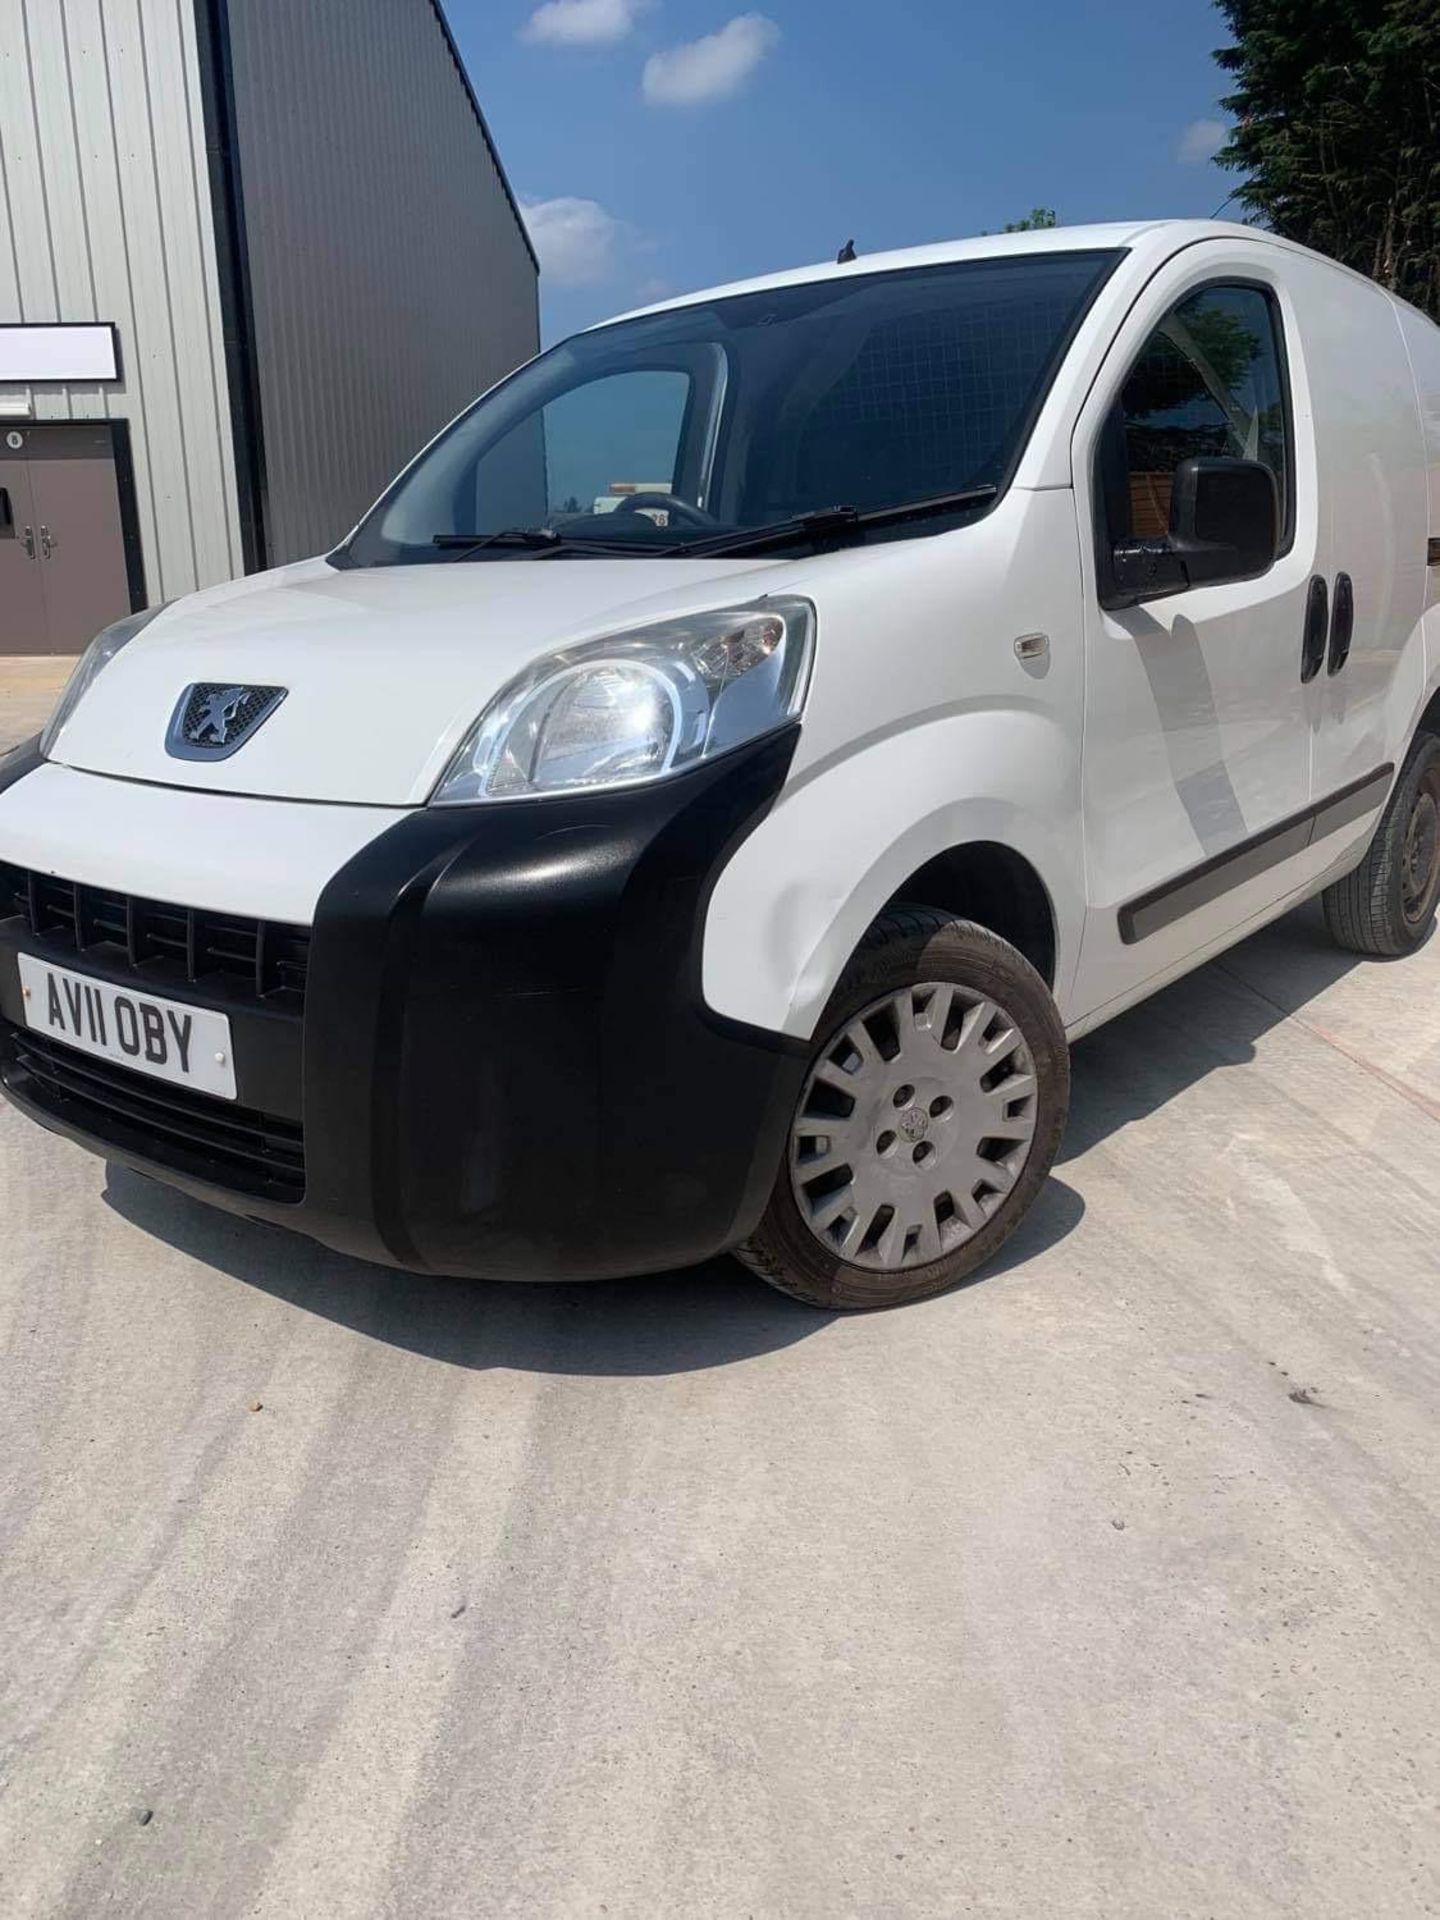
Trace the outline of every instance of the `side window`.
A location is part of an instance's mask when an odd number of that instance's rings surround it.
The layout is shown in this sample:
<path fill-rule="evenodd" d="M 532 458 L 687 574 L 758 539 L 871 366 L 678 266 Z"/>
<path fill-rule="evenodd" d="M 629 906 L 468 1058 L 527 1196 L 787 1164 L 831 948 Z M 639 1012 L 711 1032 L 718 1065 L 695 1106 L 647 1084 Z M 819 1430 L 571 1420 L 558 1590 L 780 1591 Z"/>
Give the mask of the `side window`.
<path fill-rule="evenodd" d="M 1169 529 L 1173 475 L 1181 462 L 1193 456 L 1226 456 L 1260 462 L 1273 472 L 1279 494 L 1282 549 L 1287 542 L 1292 510 L 1288 410 L 1278 316 L 1269 296 L 1255 287 L 1215 285 L 1200 290 L 1175 307 L 1155 328 L 1123 386 L 1110 439 L 1118 466 L 1107 472 L 1106 513 L 1112 539 L 1162 537 Z"/>

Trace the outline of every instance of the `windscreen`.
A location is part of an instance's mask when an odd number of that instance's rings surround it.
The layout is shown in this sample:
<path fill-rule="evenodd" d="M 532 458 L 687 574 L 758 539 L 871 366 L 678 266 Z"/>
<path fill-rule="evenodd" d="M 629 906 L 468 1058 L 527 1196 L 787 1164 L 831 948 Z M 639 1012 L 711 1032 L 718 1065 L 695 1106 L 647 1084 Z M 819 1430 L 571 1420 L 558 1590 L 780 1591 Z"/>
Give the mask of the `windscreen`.
<path fill-rule="evenodd" d="M 596 551 L 677 552 L 706 539 L 838 509 L 864 514 L 957 493 L 1004 487 L 1066 345 L 1118 255 L 1109 251 L 1036 253 L 869 275 L 852 275 L 696 303 L 578 335 L 529 364 L 454 423 L 368 515 L 343 556 L 358 566 L 513 555 L 546 542 L 592 543 Z M 937 530 L 929 521 L 888 529 L 886 538 Z"/>

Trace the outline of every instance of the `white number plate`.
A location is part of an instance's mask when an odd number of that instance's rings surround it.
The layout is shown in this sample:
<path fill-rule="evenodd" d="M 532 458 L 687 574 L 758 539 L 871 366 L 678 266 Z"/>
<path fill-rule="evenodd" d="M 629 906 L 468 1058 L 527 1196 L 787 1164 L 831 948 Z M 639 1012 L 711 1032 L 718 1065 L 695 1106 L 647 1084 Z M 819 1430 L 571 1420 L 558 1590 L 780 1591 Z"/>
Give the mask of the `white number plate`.
<path fill-rule="evenodd" d="M 69 1046 L 145 1074 L 215 1096 L 236 1099 L 229 1019 L 217 1012 L 143 994 L 64 969 L 23 953 L 17 955 L 27 1026 Z"/>

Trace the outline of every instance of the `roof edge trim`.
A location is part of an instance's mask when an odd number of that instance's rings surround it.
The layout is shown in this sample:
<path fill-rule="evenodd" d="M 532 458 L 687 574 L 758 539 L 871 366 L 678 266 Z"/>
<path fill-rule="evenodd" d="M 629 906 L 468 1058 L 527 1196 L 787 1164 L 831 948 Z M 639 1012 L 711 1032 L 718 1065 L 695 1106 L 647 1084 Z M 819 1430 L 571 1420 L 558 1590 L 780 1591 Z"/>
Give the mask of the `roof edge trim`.
<path fill-rule="evenodd" d="M 500 183 L 512 210 L 524 244 L 538 275 L 541 271 L 540 262 L 518 201 L 452 31 L 441 0 L 428 0 L 495 167 Z"/>

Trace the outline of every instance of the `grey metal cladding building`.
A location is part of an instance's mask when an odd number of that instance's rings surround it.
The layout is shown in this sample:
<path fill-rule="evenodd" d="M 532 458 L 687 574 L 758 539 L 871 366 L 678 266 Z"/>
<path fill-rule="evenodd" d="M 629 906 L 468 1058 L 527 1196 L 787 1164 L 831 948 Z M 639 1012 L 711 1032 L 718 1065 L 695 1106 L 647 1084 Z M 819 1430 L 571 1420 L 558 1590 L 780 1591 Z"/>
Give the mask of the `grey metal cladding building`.
<path fill-rule="evenodd" d="M 0 0 L 0 653 L 76 651 L 107 618 L 220 580 L 323 550 L 346 531 L 394 472 L 467 401 L 538 349 L 537 266 L 516 202 L 437 0 Z"/>

